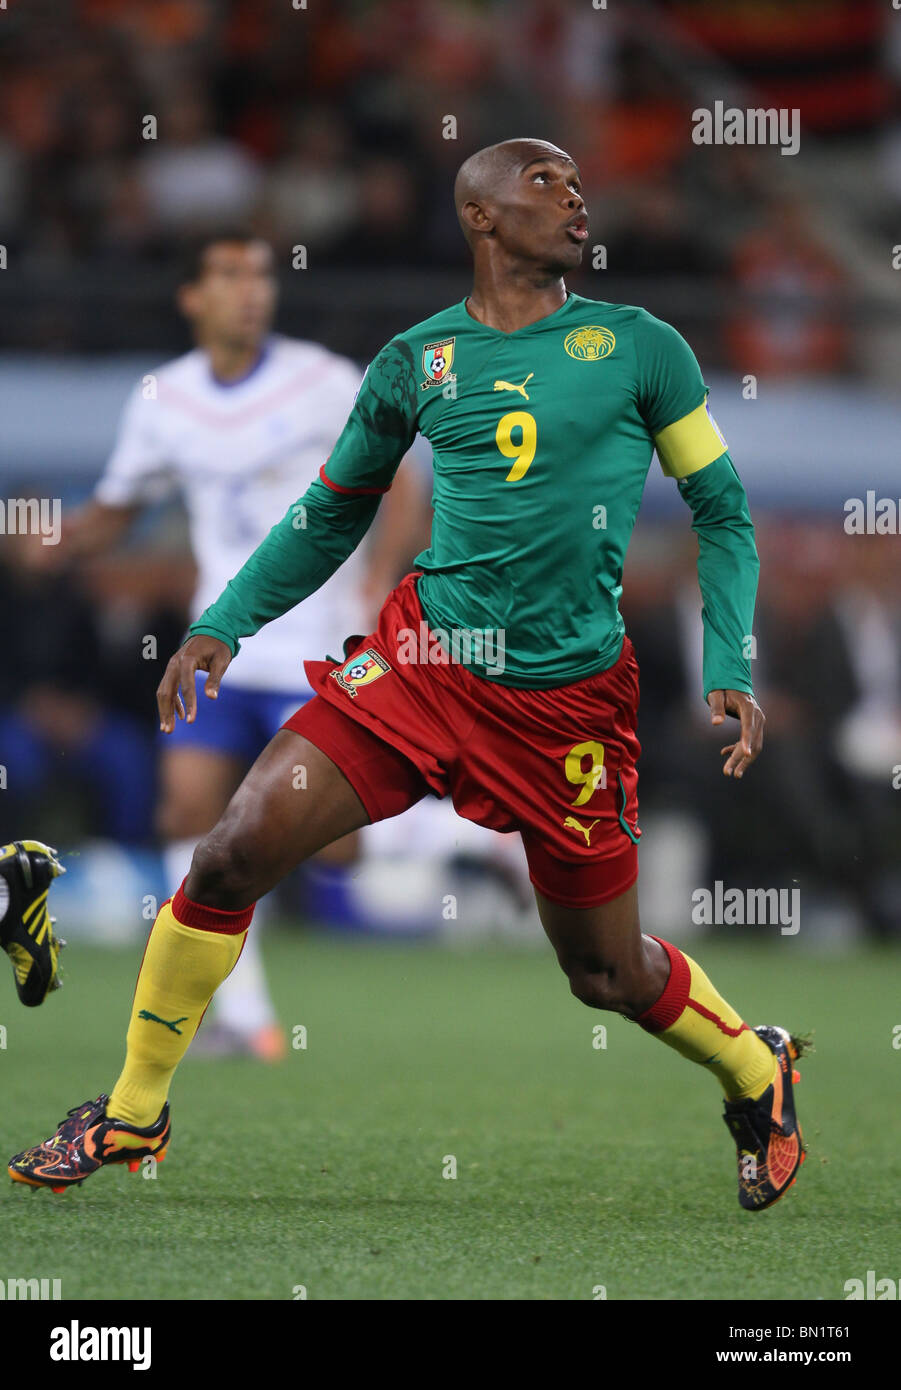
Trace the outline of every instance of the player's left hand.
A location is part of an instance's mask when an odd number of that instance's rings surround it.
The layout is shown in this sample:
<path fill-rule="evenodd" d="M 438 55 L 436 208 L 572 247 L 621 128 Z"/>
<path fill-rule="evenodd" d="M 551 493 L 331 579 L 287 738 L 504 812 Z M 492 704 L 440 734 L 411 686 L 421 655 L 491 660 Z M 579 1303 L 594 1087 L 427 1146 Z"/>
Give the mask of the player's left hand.
<path fill-rule="evenodd" d="M 711 723 L 716 726 L 723 722 L 727 714 L 739 719 L 741 724 L 740 740 L 722 748 L 720 753 L 728 758 L 723 767 L 723 775 L 741 778 L 746 768 L 755 761 L 762 749 L 764 735 L 765 717 L 755 698 L 748 693 L 732 690 L 714 690 L 709 693 L 707 700 L 712 712 Z"/>

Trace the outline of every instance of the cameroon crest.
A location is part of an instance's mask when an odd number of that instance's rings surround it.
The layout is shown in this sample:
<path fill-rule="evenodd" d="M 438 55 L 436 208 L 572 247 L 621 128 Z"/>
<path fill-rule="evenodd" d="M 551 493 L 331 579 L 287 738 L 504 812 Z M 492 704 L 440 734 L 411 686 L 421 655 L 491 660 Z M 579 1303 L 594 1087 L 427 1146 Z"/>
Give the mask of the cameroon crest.
<path fill-rule="evenodd" d="M 425 379 L 420 383 L 420 389 L 425 390 L 433 386 L 442 386 L 457 379 L 451 369 L 454 357 L 455 337 L 451 338 L 424 346 L 422 356 L 422 370 Z"/>
<path fill-rule="evenodd" d="M 342 668 L 330 673 L 342 689 L 355 699 L 358 688 L 369 684 L 391 669 L 389 663 L 378 653 L 370 648 L 357 654 L 344 664 Z"/>
<path fill-rule="evenodd" d="M 607 356 L 614 350 L 616 340 L 613 332 L 605 327 L 597 326 L 583 326 L 571 331 L 564 340 L 564 346 L 567 353 L 576 360 L 587 361 L 595 361 Z"/>

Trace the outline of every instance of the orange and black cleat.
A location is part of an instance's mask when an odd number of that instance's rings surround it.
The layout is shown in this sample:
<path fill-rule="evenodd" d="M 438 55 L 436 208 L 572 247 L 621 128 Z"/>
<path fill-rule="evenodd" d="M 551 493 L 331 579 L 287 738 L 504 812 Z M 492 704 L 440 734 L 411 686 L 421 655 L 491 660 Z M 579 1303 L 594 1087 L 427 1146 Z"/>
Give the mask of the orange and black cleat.
<path fill-rule="evenodd" d="M 10 958 L 20 1000 L 28 1007 L 40 1005 L 49 993 L 60 986 L 58 959 L 60 950 L 66 943 L 55 936 L 51 928 L 56 919 L 48 915 L 47 900 L 53 879 L 66 871 L 58 859 L 56 850 L 38 841 L 22 840 L 0 847 L 0 891 L 0 945 Z"/>
<path fill-rule="evenodd" d="M 52 1138 L 13 1157 L 8 1164 L 9 1175 L 15 1181 L 34 1187 L 50 1187 L 56 1194 L 78 1185 L 102 1166 L 113 1163 L 127 1163 L 130 1171 L 137 1171 L 142 1161 L 150 1156 L 160 1163 L 165 1156 L 171 1133 L 168 1102 L 164 1104 L 160 1116 L 151 1126 L 140 1128 L 108 1116 L 106 1112 L 107 1094 L 71 1109 Z"/>
<path fill-rule="evenodd" d="M 777 1027 L 758 1026 L 755 1031 L 776 1056 L 777 1066 L 774 1081 L 758 1100 L 726 1101 L 724 1119 L 736 1143 L 738 1152 L 738 1200 L 743 1209 L 757 1211 L 772 1206 L 794 1184 L 798 1170 L 805 1157 L 801 1128 L 796 1116 L 792 1086 L 800 1081 L 800 1073 L 792 1067 L 808 1047 L 807 1042 Z"/>

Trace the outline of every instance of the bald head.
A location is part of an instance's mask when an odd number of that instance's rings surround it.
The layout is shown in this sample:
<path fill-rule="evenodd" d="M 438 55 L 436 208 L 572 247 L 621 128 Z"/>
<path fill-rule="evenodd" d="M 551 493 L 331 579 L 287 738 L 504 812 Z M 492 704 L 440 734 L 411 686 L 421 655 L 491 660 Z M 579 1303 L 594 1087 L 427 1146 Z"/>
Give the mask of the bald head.
<path fill-rule="evenodd" d="M 476 152 L 462 164 L 457 174 L 454 187 L 455 208 L 467 243 L 472 246 L 478 232 L 464 211 L 469 204 L 480 208 L 495 195 L 502 194 L 504 187 L 532 161 L 542 158 L 550 158 L 572 164 L 571 157 L 550 142 L 537 139 L 518 138 L 494 144 Z"/>

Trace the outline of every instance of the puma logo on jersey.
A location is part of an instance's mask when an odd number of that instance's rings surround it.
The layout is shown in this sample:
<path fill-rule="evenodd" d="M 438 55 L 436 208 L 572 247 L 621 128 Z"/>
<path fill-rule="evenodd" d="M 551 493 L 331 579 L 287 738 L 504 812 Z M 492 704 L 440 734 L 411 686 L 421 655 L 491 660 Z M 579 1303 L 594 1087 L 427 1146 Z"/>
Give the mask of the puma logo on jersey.
<path fill-rule="evenodd" d="M 506 381 L 500 380 L 496 380 L 493 388 L 495 391 L 502 390 L 508 390 L 517 392 L 522 395 L 524 399 L 528 401 L 530 399 L 525 389 L 525 387 L 535 374 L 531 371 L 521 385 L 512 384 Z"/>
<path fill-rule="evenodd" d="M 564 828 L 572 828 L 578 831 L 585 836 L 586 844 L 590 846 L 590 838 L 591 832 L 595 826 L 599 823 L 599 818 L 592 822 L 587 828 L 574 817 L 568 816 L 563 823 Z"/>

